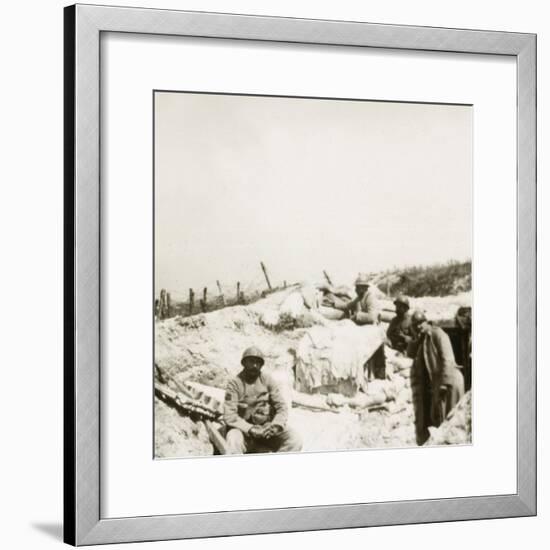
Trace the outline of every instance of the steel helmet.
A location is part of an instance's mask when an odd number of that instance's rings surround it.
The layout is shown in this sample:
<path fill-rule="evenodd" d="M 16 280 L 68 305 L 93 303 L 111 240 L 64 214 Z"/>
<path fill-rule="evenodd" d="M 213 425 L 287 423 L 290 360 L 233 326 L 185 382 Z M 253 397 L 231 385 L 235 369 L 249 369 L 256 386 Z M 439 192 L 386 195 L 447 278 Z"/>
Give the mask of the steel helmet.
<path fill-rule="evenodd" d="M 409 308 L 410 308 L 410 302 L 408 297 L 403 295 L 400 295 L 395 298 L 394 303 L 396 305 L 400 303 L 400 304 L 405 305 Z"/>
<path fill-rule="evenodd" d="M 262 364 L 262 366 L 265 362 L 264 356 L 262 352 L 259 348 L 255 346 L 251 346 L 244 351 L 241 360 L 241 364 L 244 364 L 244 360 L 249 357 L 254 357 L 260 359 Z"/>
<path fill-rule="evenodd" d="M 412 316 L 411 320 L 413 325 L 417 326 L 426 321 L 427 321 L 426 315 L 422 311 L 418 310 L 416 310 L 412 315 Z"/>
<path fill-rule="evenodd" d="M 369 286 L 371 283 L 368 276 L 364 273 L 360 273 L 357 277 L 355 281 L 355 286 Z"/>

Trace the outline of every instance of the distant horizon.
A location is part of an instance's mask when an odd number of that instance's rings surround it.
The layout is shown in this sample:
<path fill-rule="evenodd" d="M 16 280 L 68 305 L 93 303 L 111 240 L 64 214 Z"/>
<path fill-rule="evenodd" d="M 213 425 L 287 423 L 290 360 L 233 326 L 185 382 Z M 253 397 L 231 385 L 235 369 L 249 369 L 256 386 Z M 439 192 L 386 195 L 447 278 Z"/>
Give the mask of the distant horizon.
<path fill-rule="evenodd" d="M 155 101 L 155 296 L 164 288 L 182 300 L 190 289 L 210 288 L 217 295 L 217 279 L 224 288 L 232 288 L 239 280 L 244 290 L 266 284 L 259 263 L 265 262 L 274 285 L 322 279 L 324 270 L 343 285 L 361 272 L 379 272 L 402 266 L 429 265 L 472 259 L 472 110 L 471 106 L 187 93 L 156 92 Z"/>
<path fill-rule="evenodd" d="M 353 287 L 353 282 L 359 273 L 365 273 L 369 275 L 379 275 L 385 273 L 389 273 L 417 268 L 421 269 L 454 264 L 472 263 L 472 258 L 459 259 L 451 258 L 450 259 L 422 264 L 409 264 L 378 269 L 371 271 L 363 271 L 359 270 L 352 273 L 344 280 L 336 279 L 329 269 L 326 270 L 334 286 L 345 285 Z M 220 285 L 224 294 L 231 295 L 236 294 L 236 284 L 240 281 L 241 289 L 244 293 L 254 291 L 268 290 L 266 281 L 260 267 L 258 266 L 261 278 L 257 277 L 252 281 L 240 280 L 232 282 L 225 282 L 220 281 Z M 160 287 L 155 289 L 155 298 L 159 295 L 161 290 L 165 290 L 170 293 L 173 301 L 178 302 L 184 302 L 188 301 L 188 293 L 191 288 L 198 300 L 205 287 L 213 292 L 208 295 L 214 297 L 218 296 L 218 290 L 216 281 L 210 285 L 200 285 L 196 287 L 188 287 L 182 290 Z M 275 281 L 270 278 L 271 285 L 274 288 L 283 286 L 284 281 L 290 286 L 306 283 L 323 283 L 327 281 L 322 272 L 319 277 L 305 277 L 299 280 L 292 281 L 288 280 Z"/>

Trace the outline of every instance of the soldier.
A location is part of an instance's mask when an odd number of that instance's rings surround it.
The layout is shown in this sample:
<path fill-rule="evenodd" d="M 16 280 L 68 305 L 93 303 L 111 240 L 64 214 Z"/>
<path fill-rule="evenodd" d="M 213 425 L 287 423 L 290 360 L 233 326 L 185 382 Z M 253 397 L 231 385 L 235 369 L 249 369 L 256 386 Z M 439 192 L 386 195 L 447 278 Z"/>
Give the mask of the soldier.
<path fill-rule="evenodd" d="M 228 429 L 226 438 L 228 454 L 237 454 L 267 452 L 296 452 L 302 449 L 301 439 L 297 433 L 287 426 L 288 414 L 288 406 L 284 398 L 280 387 L 270 376 L 260 371 L 265 362 L 262 352 L 256 347 L 250 347 L 244 351 L 241 362 L 243 370 L 229 382 L 226 389 L 224 412 L 224 419 Z"/>
<path fill-rule="evenodd" d="M 404 354 L 406 353 L 408 345 L 413 339 L 411 325 L 411 318 L 409 313 L 410 305 L 408 297 L 400 295 L 394 301 L 396 309 L 396 315 L 391 321 L 387 330 L 387 336 L 390 346 Z"/>
<path fill-rule="evenodd" d="M 359 325 L 374 324 L 378 324 L 380 313 L 378 301 L 374 293 L 371 289 L 371 284 L 368 278 L 365 274 L 359 274 L 355 282 L 356 297 L 342 306 L 334 306 L 340 309 L 352 320 Z"/>
<path fill-rule="evenodd" d="M 371 288 L 371 284 L 369 278 L 364 274 L 359 274 L 355 282 L 356 297 L 343 306 L 339 307 L 348 317 L 358 325 L 372 325 L 379 324 L 380 316 L 380 310 L 377 298 Z M 386 373 L 386 361 L 383 343 L 367 362 L 367 379 L 385 379 Z"/>
<path fill-rule="evenodd" d="M 408 355 L 414 359 L 411 371 L 411 385 L 415 416 L 416 439 L 418 445 L 424 444 L 429 437 L 428 426 L 438 427 L 464 394 L 464 382 L 462 374 L 457 367 L 450 339 L 443 329 L 428 322 L 424 313 L 416 310 L 412 315 L 411 322 L 412 330 L 415 338 L 408 346 Z"/>
<path fill-rule="evenodd" d="M 472 314 L 471 307 L 459 307 L 457 311 L 455 319 L 456 325 L 460 332 L 459 347 L 462 363 L 465 386 L 465 391 L 468 391 L 471 387 L 471 360 L 472 338 L 471 332 L 472 324 Z"/>

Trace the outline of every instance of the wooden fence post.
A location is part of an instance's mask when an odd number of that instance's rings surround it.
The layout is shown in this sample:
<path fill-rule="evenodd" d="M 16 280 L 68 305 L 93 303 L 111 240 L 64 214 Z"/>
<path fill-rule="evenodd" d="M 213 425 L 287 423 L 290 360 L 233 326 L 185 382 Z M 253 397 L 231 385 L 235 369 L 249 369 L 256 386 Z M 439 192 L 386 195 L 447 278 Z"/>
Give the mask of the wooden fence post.
<path fill-rule="evenodd" d="M 223 292 L 219 280 L 216 281 L 222 306 L 225 307 L 225 300 Z"/>
<path fill-rule="evenodd" d="M 267 284 L 269 290 L 272 290 L 272 286 L 271 285 L 266 267 L 263 262 L 260 262 L 261 267 L 265 277 Z"/>
<path fill-rule="evenodd" d="M 323 270 L 323 272 L 324 276 L 328 283 L 328 284 L 332 286 L 333 283 L 332 283 L 331 279 L 328 274 L 326 270 Z"/>
<path fill-rule="evenodd" d="M 203 292 L 203 297 L 200 302 L 202 312 L 206 312 L 207 310 L 207 287 L 204 287 Z"/>
<path fill-rule="evenodd" d="M 169 292 L 167 292 L 166 295 L 166 317 L 169 318 L 172 316 L 171 313 L 171 296 Z"/>
<path fill-rule="evenodd" d="M 240 290 L 240 282 L 237 282 L 236 299 L 236 303 L 239 304 L 240 304 L 241 295 Z"/>
<path fill-rule="evenodd" d="M 161 319 L 160 318 L 160 300 L 157 298 L 154 303 L 154 312 L 155 320 Z"/>
<path fill-rule="evenodd" d="M 193 314 L 194 304 L 194 293 L 193 289 L 189 289 L 189 315 L 191 315 Z"/>
<path fill-rule="evenodd" d="M 160 294 L 159 316 L 159 318 L 162 320 L 167 318 L 166 299 L 166 291 L 165 289 L 161 289 Z"/>

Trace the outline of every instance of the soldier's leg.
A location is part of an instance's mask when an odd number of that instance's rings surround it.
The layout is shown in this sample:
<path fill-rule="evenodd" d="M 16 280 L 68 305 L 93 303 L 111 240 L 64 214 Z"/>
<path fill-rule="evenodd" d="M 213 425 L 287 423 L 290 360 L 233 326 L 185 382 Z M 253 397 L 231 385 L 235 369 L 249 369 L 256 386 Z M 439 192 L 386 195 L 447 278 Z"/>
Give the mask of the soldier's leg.
<path fill-rule="evenodd" d="M 411 385 L 415 420 L 415 432 L 417 445 L 421 446 L 426 442 L 429 436 L 428 426 L 432 425 L 431 412 L 432 405 L 431 392 L 427 378 L 421 373 L 419 378 L 416 383 Z"/>
<path fill-rule="evenodd" d="M 453 409 L 464 395 L 464 377 L 459 369 L 455 369 L 454 378 L 453 383 L 448 388 L 446 396 L 445 411 L 445 416 Z"/>
<path fill-rule="evenodd" d="M 287 427 L 278 436 L 272 437 L 269 441 L 270 446 L 274 452 L 297 452 L 302 450 L 302 439 L 296 430 L 289 427 Z"/>
<path fill-rule="evenodd" d="M 227 433 L 226 438 L 227 454 L 245 454 L 247 450 L 247 446 L 246 442 L 245 437 L 242 431 L 238 429 L 230 429 Z"/>

